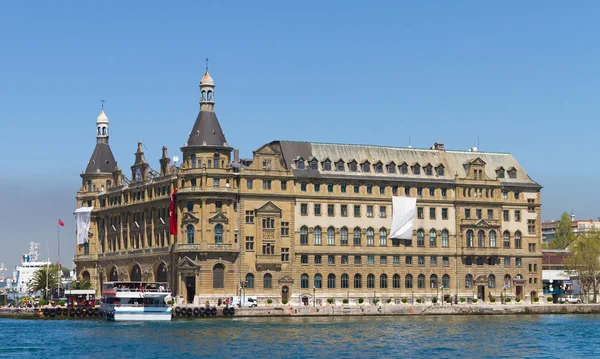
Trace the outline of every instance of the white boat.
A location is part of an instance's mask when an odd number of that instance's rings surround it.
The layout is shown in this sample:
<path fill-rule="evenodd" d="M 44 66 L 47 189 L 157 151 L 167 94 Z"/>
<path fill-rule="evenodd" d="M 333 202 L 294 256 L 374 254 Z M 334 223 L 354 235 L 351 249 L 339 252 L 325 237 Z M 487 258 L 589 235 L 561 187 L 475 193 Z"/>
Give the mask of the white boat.
<path fill-rule="evenodd" d="M 111 321 L 170 321 L 172 316 L 172 307 L 166 303 L 171 297 L 171 292 L 167 283 L 149 282 L 106 282 L 103 286 L 100 310 L 104 319 Z"/>
<path fill-rule="evenodd" d="M 29 284 L 33 278 L 35 272 L 45 266 L 51 265 L 51 262 L 39 260 L 38 249 L 40 245 L 39 243 L 29 242 L 29 252 L 22 255 L 21 265 L 16 267 L 16 285 L 19 294 L 23 295 L 28 294 L 28 288 Z M 34 293 L 35 295 L 39 293 Z"/>

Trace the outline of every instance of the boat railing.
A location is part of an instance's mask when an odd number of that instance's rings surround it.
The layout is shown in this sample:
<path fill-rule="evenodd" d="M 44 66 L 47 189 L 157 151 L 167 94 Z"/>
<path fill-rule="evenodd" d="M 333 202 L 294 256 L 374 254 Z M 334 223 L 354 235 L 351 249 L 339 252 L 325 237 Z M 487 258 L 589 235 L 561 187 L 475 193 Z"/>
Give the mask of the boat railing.
<path fill-rule="evenodd" d="M 168 288 L 139 288 L 132 288 L 124 287 L 122 288 L 116 287 L 113 289 L 117 292 L 140 292 L 145 293 L 143 292 L 156 293 L 169 293 L 172 291 Z"/>
<path fill-rule="evenodd" d="M 165 304 L 128 304 L 130 303 L 116 304 L 115 302 L 114 306 L 117 307 L 167 307 L 167 305 Z"/>

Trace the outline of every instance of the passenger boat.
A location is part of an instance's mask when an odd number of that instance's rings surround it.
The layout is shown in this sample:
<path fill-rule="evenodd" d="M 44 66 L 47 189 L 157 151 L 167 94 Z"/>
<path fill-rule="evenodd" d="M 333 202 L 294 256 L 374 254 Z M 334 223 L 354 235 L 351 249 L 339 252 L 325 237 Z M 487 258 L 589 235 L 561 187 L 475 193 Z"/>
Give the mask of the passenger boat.
<path fill-rule="evenodd" d="M 111 321 L 170 321 L 172 314 L 172 307 L 166 303 L 171 299 L 171 292 L 167 283 L 151 282 L 106 282 L 103 286 L 100 310 L 104 319 Z"/>

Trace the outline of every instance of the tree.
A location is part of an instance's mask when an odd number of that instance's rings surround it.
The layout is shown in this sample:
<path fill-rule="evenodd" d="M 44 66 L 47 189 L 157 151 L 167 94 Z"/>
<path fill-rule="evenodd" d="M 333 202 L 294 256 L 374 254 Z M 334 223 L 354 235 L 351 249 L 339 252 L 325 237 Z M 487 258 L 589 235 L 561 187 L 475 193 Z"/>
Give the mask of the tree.
<path fill-rule="evenodd" d="M 57 288 L 58 284 L 58 266 L 55 264 L 49 264 L 51 265 L 46 265 L 35 271 L 31 280 L 28 285 L 28 291 L 31 295 L 37 292 L 42 292 L 44 298 L 48 298 L 48 293 Z M 49 292 L 45 291 L 47 287 Z"/>
<path fill-rule="evenodd" d="M 581 235 L 577 239 L 570 247 L 570 253 L 567 260 L 567 264 L 569 271 L 577 273 L 582 291 L 586 297 L 591 293 L 593 294 L 593 302 L 596 303 L 600 285 L 600 230 L 593 229 Z"/>
<path fill-rule="evenodd" d="M 561 219 L 557 222 L 554 239 L 553 237 L 549 243 L 549 248 L 554 249 L 563 249 L 572 243 L 575 238 L 575 236 L 572 230 L 572 222 L 570 216 L 566 211 L 561 215 Z"/>
<path fill-rule="evenodd" d="M 90 281 L 85 280 L 81 281 L 71 282 L 70 287 L 70 289 L 76 289 L 80 290 L 89 289 L 91 288 L 91 284 Z"/>

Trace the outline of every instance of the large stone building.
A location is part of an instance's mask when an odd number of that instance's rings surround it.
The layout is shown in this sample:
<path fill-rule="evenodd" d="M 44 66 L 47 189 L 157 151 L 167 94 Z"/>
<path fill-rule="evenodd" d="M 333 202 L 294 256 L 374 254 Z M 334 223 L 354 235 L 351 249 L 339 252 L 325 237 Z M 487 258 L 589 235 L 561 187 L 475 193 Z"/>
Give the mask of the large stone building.
<path fill-rule="evenodd" d="M 226 140 L 214 110 L 214 83 L 207 71 L 200 84 L 200 111 L 184 146 L 180 166 L 172 163 L 164 146 L 159 171 L 153 170 L 146 161 L 141 143 L 137 147 L 129 179 L 118 166 L 108 144 L 108 120 L 103 111 L 97 119 L 97 144 L 82 178 L 82 186 L 77 195 L 78 206 L 93 206 L 88 243 L 77 247 L 75 259 L 79 277 L 90 280 L 98 289 L 103 281 L 169 281 L 180 303 L 201 303 L 242 293 L 258 297 L 262 304 L 268 299 L 313 305 L 332 297 L 336 302 L 381 299 L 399 303 L 401 298 L 429 300 L 454 295 L 459 297 L 488 299 L 501 293 L 526 300 L 536 297 L 542 290 L 541 271 L 540 185 L 533 181 L 510 154 L 469 151 L 449 151 L 439 142 L 430 149 L 397 148 L 380 146 L 274 141 L 255 149 L 252 159 L 242 160 Z M 392 214 L 392 196 L 412 196 L 417 198 L 417 216 L 412 240 L 389 239 Z M 176 187 L 177 235 L 169 235 L 169 196 Z"/>

